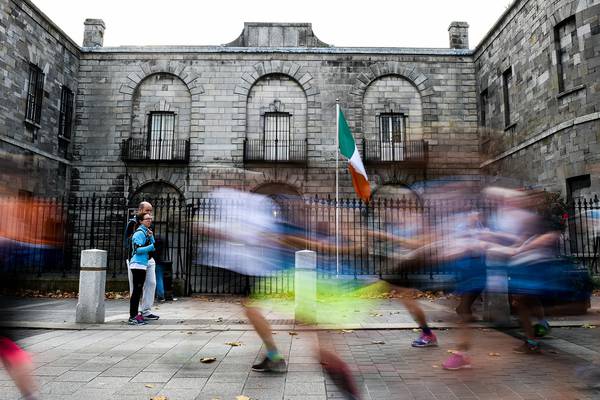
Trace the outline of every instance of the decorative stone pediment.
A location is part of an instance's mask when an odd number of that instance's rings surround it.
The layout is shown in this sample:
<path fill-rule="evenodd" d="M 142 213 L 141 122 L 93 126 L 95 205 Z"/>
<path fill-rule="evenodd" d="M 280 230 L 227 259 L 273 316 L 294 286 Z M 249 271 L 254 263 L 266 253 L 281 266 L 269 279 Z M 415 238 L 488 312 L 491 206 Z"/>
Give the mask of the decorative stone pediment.
<path fill-rule="evenodd" d="M 331 46 L 319 40 L 314 34 L 310 23 L 277 23 L 245 22 L 243 31 L 239 37 L 224 46 L 231 47 L 331 47 Z"/>

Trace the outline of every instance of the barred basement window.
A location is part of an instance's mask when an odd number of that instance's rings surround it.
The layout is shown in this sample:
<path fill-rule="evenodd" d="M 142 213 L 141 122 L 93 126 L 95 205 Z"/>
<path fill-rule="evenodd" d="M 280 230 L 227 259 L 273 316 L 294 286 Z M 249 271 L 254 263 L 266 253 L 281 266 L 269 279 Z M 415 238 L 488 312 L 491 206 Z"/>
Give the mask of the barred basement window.
<path fill-rule="evenodd" d="M 68 87 L 64 86 L 62 87 L 59 120 L 59 136 L 65 139 L 71 139 L 72 127 L 73 103 L 74 96 L 72 91 Z"/>
<path fill-rule="evenodd" d="M 382 113 L 379 117 L 379 131 L 381 151 L 381 161 L 400 161 L 404 160 L 404 143 L 407 139 L 406 134 L 406 115 L 401 113 Z"/>
<path fill-rule="evenodd" d="M 290 153 L 291 119 L 291 114 L 286 112 L 264 112 L 264 130 L 263 134 L 264 140 L 264 159 L 271 161 L 284 161 L 289 160 Z"/>
<path fill-rule="evenodd" d="M 505 127 L 509 127 L 512 123 L 511 112 L 512 105 L 512 101 L 511 97 L 512 93 L 513 80 L 512 67 L 509 67 L 503 74 L 503 93 L 504 109 Z"/>
<path fill-rule="evenodd" d="M 152 112 L 149 117 L 149 127 L 148 142 L 150 159 L 157 160 L 171 160 L 172 158 L 174 142 L 175 116 L 174 112 Z"/>
<path fill-rule="evenodd" d="M 554 36 L 557 64 L 557 72 L 558 76 L 559 92 L 563 92 L 572 88 L 580 84 L 580 77 L 577 76 L 576 67 L 578 63 L 577 61 L 580 57 L 575 17 L 573 16 L 567 18 L 555 26 L 554 31 Z"/>
<path fill-rule="evenodd" d="M 25 120 L 39 125 L 41 120 L 41 110 L 43 94 L 44 74 L 40 68 L 34 64 L 30 64 L 28 89 Z"/>
<path fill-rule="evenodd" d="M 480 94 L 480 126 L 482 127 L 486 127 L 487 125 L 487 121 L 488 99 L 488 89 L 484 89 Z"/>

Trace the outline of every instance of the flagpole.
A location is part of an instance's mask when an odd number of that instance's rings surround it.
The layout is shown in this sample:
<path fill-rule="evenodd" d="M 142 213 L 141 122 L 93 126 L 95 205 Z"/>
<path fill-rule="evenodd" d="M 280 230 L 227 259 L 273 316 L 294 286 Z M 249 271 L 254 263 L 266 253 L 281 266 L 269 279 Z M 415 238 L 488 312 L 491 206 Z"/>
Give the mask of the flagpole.
<path fill-rule="evenodd" d="M 336 238 L 335 236 L 336 244 L 335 246 L 336 250 L 336 277 L 338 277 L 340 272 L 339 259 L 339 122 L 340 112 L 339 99 L 336 99 L 336 170 L 335 183 L 336 187 L 335 200 L 335 218 Z"/>

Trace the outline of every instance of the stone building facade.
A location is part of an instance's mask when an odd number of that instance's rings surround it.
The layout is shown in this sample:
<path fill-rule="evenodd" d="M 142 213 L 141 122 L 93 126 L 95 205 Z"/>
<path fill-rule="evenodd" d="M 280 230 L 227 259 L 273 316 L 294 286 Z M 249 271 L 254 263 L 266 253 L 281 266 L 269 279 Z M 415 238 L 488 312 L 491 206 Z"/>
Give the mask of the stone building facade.
<path fill-rule="evenodd" d="M 478 169 L 477 112 L 474 65 L 468 50 L 456 49 L 431 50 L 334 48 L 321 42 L 315 37 L 309 24 L 246 24 L 240 38 L 227 45 L 218 47 L 104 48 L 84 48 L 80 66 L 80 92 L 82 101 L 74 150 L 77 166 L 74 170 L 73 189 L 80 193 L 105 192 L 132 195 L 148 186 L 161 192 L 160 186 L 172 186 L 185 197 L 196 196 L 223 185 L 254 191 L 273 190 L 308 195 L 334 193 L 336 145 L 336 98 L 341 106 L 360 146 L 364 139 L 379 141 L 382 113 L 401 117 L 402 140 L 428 145 L 428 165 L 408 162 L 408 157 L 400 157 L 400 161 L 372 164 L 365 158 L 374 185 L 407 185 L 428 176 L 443 174 L 476 174 Z M 181 162 L 147 160 L 123 160 L 123 143 L 130 139 L 147 140 L 154 112 L 169 112 L 174 116 L 174 138 L 189 140 L 189 158 Z M 342 163 L 342 191 L 351 196 L 352 189 L 346 169 Z M 279 114 L 283 128 L 274 128 Z M 273 144 L 273 136 L 281 143 Z"/>
<path fill-rule="evenodd" d="M 36 194 L 59 195 L 65 194 L 69 190 L 71 164 L 70 143 L 74 136 L 74 97 L 78 89 L 81 48 L 75 43 L 29 1 L 5 1 L 0 3 L 0 193 L 29 196 Z"/>
<path fill-rule="evenodd" d="M 489 174 L 513 177 L 562 194 L 567 199 L 600 193 L 600 0 L 558 1 L 530 0 L 516 2 L 500 19 L 474 52 L 474 62 L 476 66 L 482 152 L 482 171 Z"/>
<path fill-rule="evenodd" d="M 246 23 L 239 38 L 223 46 L 103 47 L 104 23 L 100 20 L 86 20 L 83 47 L 78 47 L 27 0 L 4 0 L 0 12 L 0 39 L 8 43 L 0 62 L 4 89 L 2 95 L 0 150 L 19 143 L 12 151 L 45 158 L 57 168 L 34 192 L 54 194 L 58 187 L 78 195 L 103 194 L 133 197 L 145 193 L 173 193 L 190 199 L 223 185 L 265 193 L 326 195 L 334 193 L 336 148 L 336 99 L 340 104 L 356 140 L 376 195 L 389 194 L 422 179 L 463 179 L 478 182 L 479 173 L 509 176 L 572 196 L 598 191 L 599 87 L 599 0 L 516 0 L 474 50 L 469 49 L 467 23 L 455 22 L 449 26 L 449 49 L 396 48 L 335 48 L 319 40 L 309 24 Z M 37 138 L 32 140 L 26 120 L 29 67 L 42 57 L 46 83 Z M 74 129 L 66 150 L 59 137 L 60 85 L 67 85 L 75 94 Z M 353 189 L 342 161 L 341 193 L 352 197 Z M 38 163 L 27 167 L 39 172 L 54 170 Z M 70 180 L 59 178 L 69 173 Z"/>

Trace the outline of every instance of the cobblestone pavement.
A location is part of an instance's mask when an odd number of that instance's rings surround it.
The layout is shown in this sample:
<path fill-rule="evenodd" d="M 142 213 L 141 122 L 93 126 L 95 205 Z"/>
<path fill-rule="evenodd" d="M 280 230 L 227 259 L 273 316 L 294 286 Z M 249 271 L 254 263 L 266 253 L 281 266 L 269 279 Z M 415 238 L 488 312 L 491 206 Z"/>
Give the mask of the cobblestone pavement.
<path fill-rule="evenodd" d="M 600 399 L 600 391 L 586 388 L 577 378 L 575 370 L 578 366 L 600 363 L 600 327 L 554 328 L 548 338 L 544 339 L 545 354 L 535 356 L 515 354 L 511 350 L 521 342 L 513 336 L 490 328 L 474 328 L 473 369 L 452 372 L 443 370 L 441 364 L 449 355 L 448 351 L 456 348 L 457 329 L 436 330 L 440 344 L 438 348 L 417 349 L 409 346 L 417 334 L 410 329 L 303 330 L 287 323 L 290 316 L 267 309 L 268 319 L 281 323 L 274 325 L 275 339 L 290 366 L 286 374 L 267 375 L 251 371 L 250 366 L 262 357 L 264 350 L 257 335 L 244 324 L 200 324 L 176 323 L 177 314 L 196 322 L 221 318 L 232 320 L 244 317 L 236 300 L 188 300 L 158 307 L 166 321 L 145 327 L 129 327 L 121 323 L 121 315 L 126 308 L 126 301 L 109 302 L 111 323 L 89 329 L 19 329 L 16 334 L 21 344 L 33 355 L 36 367 L 34 372 L 44 399 L 90 400 L 101 399 L 149 400 L 152 396 L 166 396 L 168 400 L 233 400 L 242 395 L 254 400 L 309 400 L 342 399 L 342 395 L 313 355 L 316 342 L 335 351 L 348 362 L 355 374 L 365 400 L 518 399 Z M 26 319 L 51 321 L 74 314 L 74 302 L 70 300 L 51 301 L 40 299 L 33 302 L 17 301 L 3 310 Z M 411 319 L 395 302 L 377 302 L 376 312 L 370 311 L 366 317 L 391 321 L 390 326 Z M 19 399 L 19 395 L 8 377 L 0 370 L 0 400 Z M 433 303 L 429 308 L 435 318 L 452 315 L 451 310 L 443 310 Z M 597 300 L 594 309 L 587 316 L 592 322 L 597 320 Z M 216 357 L 216 362 L 206 364 L 199 362 L 202 357 Z M 241 346 L 230 346 L 227 342 L 240 342 Z"/>
<path fill-rule="evenodd" d="M 393 399 L 599 399 L 600 391 L 585 390 L 574 374 L 575 368 L 591 361 L 549 346 L 543 355 L 533 356 L 513 353 L 511 349 L 520 343 L 517 339 L 495 330 L 477 329 L 474 336 L 473 369 L 453 372 L 442 370 L 441 363 L 455 346 L 456 330 L 437 331 L 440 344 L 439 348 L 416 349 L 409 346 L 416 333 L 411 330 L 376 330 L 300 332 L 292 336 L 286 331 L 277 331 L 275 337 L 290 366 L 286 374 L 267 375 L 250 371 L 251 364 L 259 359 L 264 351 L 256 334 L 251 331 L 145 331 L 133 329 L 120 331 L 73 331 L 67 330 L 46 332 L 22 339 L 21 344 L 33 354 L 36 365 L 35 373 L 44 399 L 149 399 L 153 396 L 164 395 L 170 400 L 205 399 L 235 400 L 236 396 L 244 395 L 257 400 L 319 400 L 343 398 L 332 381 L 323 375 L 321 366 L 313 356 L 313 347 L 317 341 L 341 355 L 353 369 L 362 388 L 364 399 L 380 400 Z M 581 335 L 592 335 L 588 344 L 596 362 L 600 361 L 597 336 L 592 336 L 593 329 L 554 329 L 553 339 L 569 336 L 578 342 Z M 18 394 L 6 375 L 0 373 L 0 399 L 19 399 Z M 208 365 L 200 362 L 202 357 L 214 357 L 218 360 Z M 240 347 L 229 346 L 226 342 L 241 342 Z"/>

